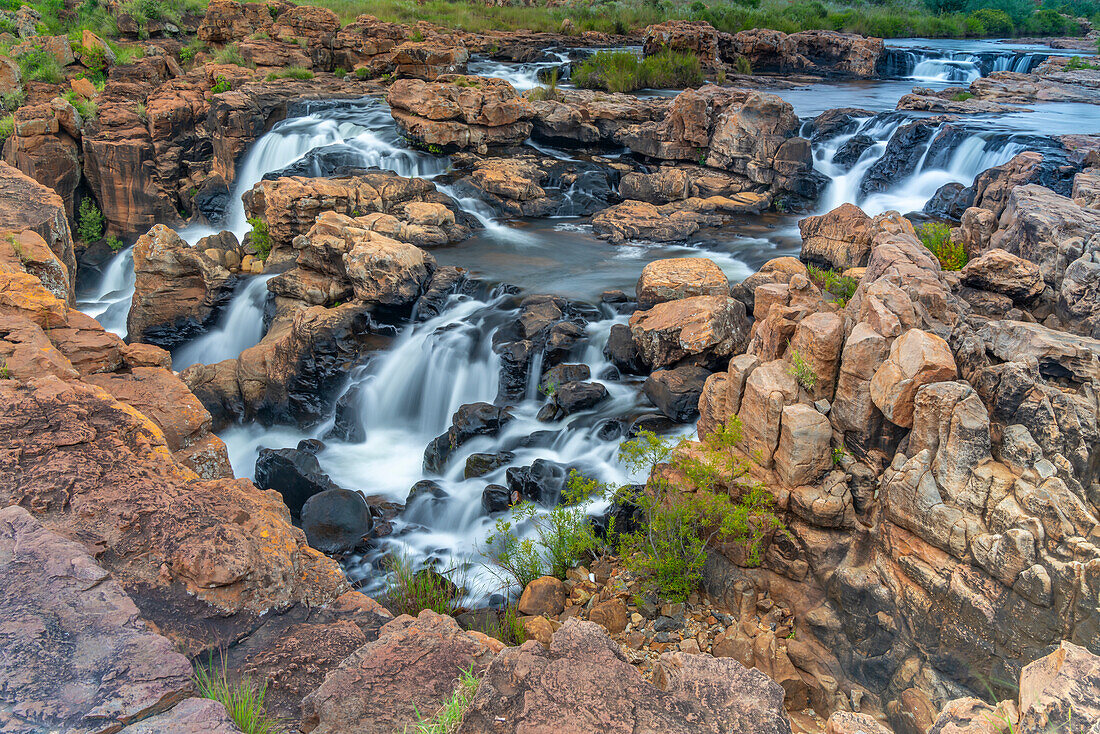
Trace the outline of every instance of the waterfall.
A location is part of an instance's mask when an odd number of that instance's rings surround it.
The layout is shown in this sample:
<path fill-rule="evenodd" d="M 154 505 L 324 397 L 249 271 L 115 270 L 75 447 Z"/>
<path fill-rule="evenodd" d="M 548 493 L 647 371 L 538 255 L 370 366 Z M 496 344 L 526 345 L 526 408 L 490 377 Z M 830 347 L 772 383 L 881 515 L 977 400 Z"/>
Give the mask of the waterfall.
<path fill-rule="evenodd" d="M 912 49 L 888 48 L 880 68 L 883 76 L 929 83 L 968 85 L 975 80 L 997 71 L 1029 72 L 1049 57 L 1049 53 L 1014 51 L 961 51 L 945 49 Z"/>
<path fill-rule="evenodd" d="M 211 364 L 236 357 L 245 350 L 257 344 L 262 339 L 264 328 L 264 308 L 267 297 L 267 282 L 274 275 L 260 275 L 248 279 L 240 286 L 215 326 L 204 334 L 178 348 L 173 355 L 173 368 L 178 371 L 196 363 Z"/>
<path fill-rule="evenodd" d="M 551 59 L 543 61 L 524 63 L 501 62 L 486 58 L 473 60 L 468 63 L 467 67 L 469 74 L 503 79 L 513 86 L 520 93 L 542 85 L 542 75 L 552 69 L 565 67 L 569 60 L 568 52 L 559 49 L 545 52 Z M 559 80 L 563 80 L 568 74 L 559 74 Z"/>
<path fill-rule="evenodd" d="M 123 337 L 127 335 L 127 319 L 135 284 L 135 276 L 133 264 L 133 250 L 132 245 L 117 253 L 107 264 L 97 285 L 78 297 L 77 305 L 80 310 L 99 321 L 106 330 Z"/>

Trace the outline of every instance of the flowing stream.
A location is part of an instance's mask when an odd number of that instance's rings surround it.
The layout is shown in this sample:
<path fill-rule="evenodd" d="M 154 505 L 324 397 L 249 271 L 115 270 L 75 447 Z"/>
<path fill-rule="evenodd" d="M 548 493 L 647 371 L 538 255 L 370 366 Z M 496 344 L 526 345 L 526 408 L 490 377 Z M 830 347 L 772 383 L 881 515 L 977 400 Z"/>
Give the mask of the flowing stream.
<path fill-rule="evenodd" d="M 585 363 L 610 396 L 597 407 L 548 424 L 535 419 L 542 402 L 536 386 L 541 369 L 532 369 L 527 397 L 511 408 L 515 418 L 495 437 L 478 437 L 459 448 L 440 477 L 424 473 L 424 447 L 445 430 L 460 405 L 496 399 L 501 364 L 491 347 L 494 331 L 516 317 L 515 299 L 507 290 L 489 291 L 497 283 L 510 283 L 526 293 L 551 293 L 594 304 L 602 291 L 618 288 L 630 294 L 644 263 L 661 257 L 706 256 L 715 261 L 737 282 L 775 256 L 798 253 L 797 216 L 772 214 L 738 219 L 733 226 L 702 231 L 685 244 L 633 242 L 614 246 L 593 236 L 585 218 L 572 216 L 568 206 L 554 218 L 502 221 L 488 204 L 466 190 L 436 183 L 484 228 L 464 243 L 432 250 L 439 263 L 460 265 L 486 284 L 479 295 L 453 295 L 441 315 L 404 326 L 388 350 L 372 354 L 350 372 L 329 421 L 314 427 L 239 425 L 222 432 L 237 476 L 252 476 L 258 448 L 294 446 L 302 438 L 320 438 L 327 446 L 319 455 L 322 466 L 339 485 L 403 503 L 414 483 L 429 477 L 440 484 L 445 496 L 422 495 L 409 505 L 371 557 L 350 560 L 349 572 L 369 586 L 376 554 L 395 550 L 448 568 L 477 553 L 494 521 L 481 510 L 481 494 L 488 484 L 505 484 L 506 470 L 544 459 L 616 484 L 629 479 L 615 459 L 623 425 L 652 410 L 636 379 L 614 380 L 602 352 L 612 325 L 627 320 L 605 308 L 586 325 L 586 341 L 568 361 Z M 921 41 L 927 48 L 902 42 L 891 45 L 900 80 L 821 84 L 779 92 L 805 121 L 822 110 L 821 104 L 867 109 L 851 130 L 813 144 L 815 167 L 831 179 L 818 207 L 821 212 L 850 201 L 873 215 L 889 209 L 918 211 L 945 182 L 971 183 L 977 174 L 1034 145 L 1038 135 L 1053 135 L 1084 111 L 1080 105 L 1039 105 L 1017 114 L 975 118 L 938 126 L 913 160 L 913 169 L 884 188 L 867 189 L 866 182 L 898 129 L 922 115 L 890 112 L 898 98 L 924 77 L 939 83 L 961 83 L 998 68 L 1034 65 L 1042 54 L 1034 49 L 986 48 Z M 364 99 L 303 103 L 252 145 L 240 165 L 229 206 L 221 222 L 190 225 L 179 232 L 190 243 L 227 228 L 240 238 L 250 230 L 240 196 L 267 175 L 329 176 L 350 168 L 380 167 L 407 176 L 435 178 L 448 171 L 450 159 L 407 148 L 383 103 Z M 174 368 L 232 358 L 262 339 L 268 275 L 243 279 L 229 304 L 206 334 L 175 349 Z M 80 307 L 122 336 L 134 283 L 132 253 L 126 249 L 104 267 L 100 279 L 82 292 Z M 571 56 L 563 50 L 530 65 L 473 61 L 469 72 L 501 76 L 521 90 L 537 85 L 541 71 L 564 64 Z M 466 457 L 475 452 L 513 452 L 508 463 L 477 479 L 463 479 Z M 859 134 L 872 141 L 850 166 L 834 162 L 837 151 Z M 494 578 L 476 568 L 466 582 L 479 595 L 497 591 Z M 568 154 L 532 143 L 543 154 L 574 161 Z M 333 434 L 336 417 L 355 431 Z"/>

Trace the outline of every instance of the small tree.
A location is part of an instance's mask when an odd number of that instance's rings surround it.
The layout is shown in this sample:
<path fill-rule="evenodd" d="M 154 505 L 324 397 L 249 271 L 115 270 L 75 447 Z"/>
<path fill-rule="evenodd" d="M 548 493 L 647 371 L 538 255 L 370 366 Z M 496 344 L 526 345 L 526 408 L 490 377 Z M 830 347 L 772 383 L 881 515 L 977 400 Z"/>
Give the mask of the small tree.
<path fill-rule="evenodd" d="M 92 199 L 84 198 L 81 202 L 78 209 L 78 233 L 81 239 L 87 243 L 99 242 L 103 235 L 105 218 Z"/>

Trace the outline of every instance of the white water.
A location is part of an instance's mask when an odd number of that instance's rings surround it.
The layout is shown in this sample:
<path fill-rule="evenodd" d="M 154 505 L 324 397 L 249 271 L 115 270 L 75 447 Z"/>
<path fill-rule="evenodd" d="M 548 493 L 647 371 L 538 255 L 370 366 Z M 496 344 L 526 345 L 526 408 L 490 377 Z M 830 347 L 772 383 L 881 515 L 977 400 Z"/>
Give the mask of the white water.
<path fill-rule="evenodd" d="M 522 92 L 532 89 L 541 85 L 539 78 L 539 71 L 560 67 L 569 61 L 568 52 L 560 50 L 552 50 L 547 52 L 552 58 L 551 60 L 519 64 L 495 61 L 491 59 L 479 59 L 471 61 L 467 67 L 469 73 L 480 76 L 500 78 L 509 82 L 517 91 Z"/>
<path fill-rule="evenodd" d="M 77 303 L 78 308 L 88 315 L 98 320 L 104 328 L 124 338 L 127 333 L 127 318 L 135 284 L 132 246 L 117 253 L 107 265 L 97 286 L 80 296 Z"/>
<path fill-rule="evenodd" d="M 232 299 L 214 327 L 202 335 L 177 349 L 173 355 L 173 368 L 178 371 L 196 363 L 211 364 L 236 357 L 246 349 L 257 344 L 263 336 L 263 321 L 264 307 L 267 297 L 267 282 L 274 275 L 260 275 L 248 279 Z"/>

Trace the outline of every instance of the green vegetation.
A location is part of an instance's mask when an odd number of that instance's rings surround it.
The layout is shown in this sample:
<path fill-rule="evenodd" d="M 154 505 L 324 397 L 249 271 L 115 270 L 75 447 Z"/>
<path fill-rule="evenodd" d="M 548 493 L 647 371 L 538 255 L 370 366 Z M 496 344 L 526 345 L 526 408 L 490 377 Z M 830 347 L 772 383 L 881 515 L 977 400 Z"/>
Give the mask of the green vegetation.
<path fill-rule="evenodd" d="M 957 102 L 961 102 L 966 101 L 974 97 L 972 93 L 966 92 L 955 93 L 951 98 L 951 100 Z"/>
<path fill-rule="evenodd" d="M 187 45 L 181 48 L 179 52 L 179 59 L 181 63 L 188 64 L 192 62 L 199 53 L 207 50 L 206 44 L 196 37 Z"/>
<path fill-rule="evenodd" d="M 124 244 L 120 238 L 115 235 L 111 235 L 104 239 L 105 244 L 115 253 L 119 252 L 124 246 Z"/>
<path fill-rule="evenodd" d="M 78 218 L 77 229 L 80 239 L 87 243 L 99 242 L 103 235 L 105 218 L 92 199 L 86 197 L 81 202 L 78 208 Z"/>
<path fill-rule="evenodd" d="M 211 94 L 218 94 L 232 90 L 232 85 L 222 74 L 216 77 L 215 83 L 211 88 Z"/>
<path fill-rule="evenodd" d="M 6 140 L 14 134 L 15 123 L 13 114 L 8 114 L 0 117 L 0 140 Z"/>
<path fill-rule="evenodd" d="M 0 104 L 5 110 L 13 112 L 25 103 L 26 99 L 25 93 L 22 89 L 0 96 Z"/>
<path fill-rule="evenodd" d="M 256 257 L 264 262 L 270 254 L 273 244 L 266 221 L 258 217 L 252 217 L 247 219 L 247 223 L 252 227 L 250 234 L 250 241 L 252 246 L 256 251 Z"/>
<path fill-rule="evenodd" d="M 417 715 L 420 720 L 413 734 L 451 734 L 456 731 L 473 700 L 481 681 L 479 677 L 474 674 L 472 667 L 462 671 L 457 682 L 457 686 L 451 696 L 430 719 L 423 719 L 417 710 Z"/>
<path fill-rule="evenodd" d="M 620 455 L 630 469 L 650 479 L 643 489 L 622 488 L 617 492 L 619 501 L 633 503 L 645 517 L 642 527 L 632 533 L 617 536 L 624 565 L 640 577 L 648 589 L 667 599 L 681 601 L 699 588 L 708 547 L 716 541 L 743 545 L 749 565 L 758 565 L 762 557 L 761 541 L 773 531 L 786 532 L 773 510 L 773 500 L 764 487 L 749 476 L 750 463 L 737 452 L 743 436 L 739 419 L 732 417 L 729 423 L 706 436 L 699 445 L 682 452 L 679 445 L 645 430 L 621 447 Z"/>
<path fill-rule="evenodd" d="M 521 587 L 542 576 L 551 575 L 564 579 L 568 570 L 576 565 L 599 545 L 586 512 L 585 502 L 601 489 L 597 483 L 586 479 L 574 471 L 570 475 L 568 485 L 561 502 L 546 512 L 539 512 L 535 503 L 523 502 L 513 507 L 511 513 L 496 520 L 494 531 L 487 537 L 483 554 L 505 579 L 514 581 Z M 530 531 L 525 538 L 520 535 L 526 530 Z"/>
<path fill-rule="evenodd" d="M 11 379 L 11 373 L 5 358 L 4 360 L 0 361 L 0 379 L 5 379 L 3 380 Z"/>
<path fill-rule="evenodd" d="M 209 661 L 206 667 L 198 666 L 194 672 L 195 685 L 200 697 L 218 701 L 224 705 L 233 721 L 244 734 L 274 734 L 285 731 L 277 720 L 266 713 L 263 707 L 267 684 L 257 685 L 246 678 L 235 684 L 228 682 L 224 658 L 221 671 L 213 671 L 213 661 Z"/>
<path fill-rule="evenodd" d="M 494 614 L 484 623 L 480 631 L 489 636 L 499 640 L 510 646 L 522 645 L 527 639 L 526 631 L 520 621 L 515 605 L 509 605 L 498 614 Z"/>
<path fill-rule="evenodd" d="M 83 121 L 87 122 L 93 120 L 98 113 L 98 106 L 95 101 L 86 99 L 77 94 L 70 89 L 63 94 L 63 98 L 71 104 L 76 110 Z"/>
<path fill-rule="evenodd" d="M 811 364 L 806 361 L 799 351 L 791 350 L 791 362 L 790 373 L 801 386 L 808 391 L 812 390 L 815 386 L 818 378 Z"/>
<path fill-rule="evenodd" d="M 453 615 L 457 611 L 459 598 L 461 594 L 459 587 L 444 575 L 430 568 L 415 569 L 411 560 L 405 556 L 397 556 L 390 559 L 386 565 L 389 574 L 383 602 L 386 607 L 396 614 L 418 615 L 421 610 L 428 609 L 441 614 Z"/>
<path fill-rule="evenodd" d="M 1077 56 L 1073 56 L 1064 68 L 1067 70 L 1100 70 L 1100 64 L 1093 63 L 1086 61 L 1083 57 Z"/>
<path fill-rule="evenodd" d="M 944 270 L 954 271 L 961 270 L 969 260 L 962 243 L 952 242 L 950 235 L 950 225 L 943 223 L 925 222 L 917 231 L 918 237 L 925 246 L 937 259 Z"/>
<path fill-rule="evenodd" d="M 604 89 L 613 92 L 626 92 L 646 88 L 678 88 L 696 87 L 702 84 L 704 79 L 699 59 L 694 54 L 665 50 L 643 59 L 628 51 L 600 51 L 586 59 L 573 71 L 572 80 L 579 88 Z"/>
<path fill-rule="evenodd" d="M 16 59 L 20 69 L 21 76 L 24 81 L 40 81 L 55 84 L 61 83 L 64 78 L 62 68 L 53 55 L 43 49 L 32 49 L 22 53 Z"/>
<path fill-rule="evenodd" d="M 833 270 L 820 268 L 813 265 L 808 265 L 807 270 L 812 282 L 824 291 L 833 296 L 835 301 L 842 307 L 852 298 L 859 284 L 859 280 Z"/>
<path fill-rule="evenodd" d="M 134 112 L 143 123 L 148 123 L 148 113 L 145 104 L 142 102 L 138 102 L 134 108 Z"/>
<path fill-rule="evenodd" d="M 371 70 L 365 66 L 361 66 L 356 68 L 354 72 L 357 78 L 361 80 L 365 80 L 371 77 Z"/>
<path fill-rule="evenodd" d="M 314 74 L 312 71 L 299 66 L 291 66 L 279 71 L 273 72 L 267 75 L 266 79 L 270 81 L 278 79 L 284 79 L 309 80 L 314 78 Z"/>
<path fill-rule="evenodd" d="M 849 455 L 844 445 L 833 448 L 832 455 L 834 467 L 839 467 L 842 463 L 844 458 Z"/>
<path fill-rule="evenodd" d="M 214 52 L 213 61 L 218 64 L 232 64 L 247 68 L 248 64 L 240 53 L 239 46 L 235 43 L 231 43 Z"/>

